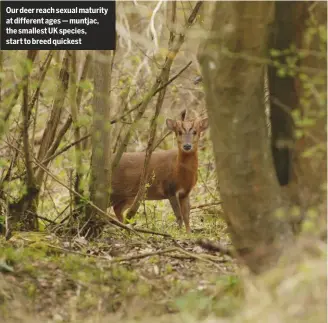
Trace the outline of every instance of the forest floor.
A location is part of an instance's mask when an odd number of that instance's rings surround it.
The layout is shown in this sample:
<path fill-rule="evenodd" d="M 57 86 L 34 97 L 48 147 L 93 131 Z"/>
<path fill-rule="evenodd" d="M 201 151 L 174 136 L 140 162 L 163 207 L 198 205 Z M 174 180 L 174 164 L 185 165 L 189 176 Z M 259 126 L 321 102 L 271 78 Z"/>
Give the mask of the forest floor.
<path fill-rule="evenodd" d="M 69 240 L 49 232 L 36 233 L 30 232 L 17 232 L 7 241 L 2 237 L 0 241 L 0 322 L 7 322 L 128 322 L 208 322 L 324 322 L 326 300 L 323 284 L 326 278 L 325 259 L 321 254 L 325 247 L 317 246 L 320 256 L 311 257 L 291 265 L 287 271 L 276 273 L 268 279 L 274 288 L 274 293 L 259 292 L 260 288 L 244 275 L 234 259 L 219 252 L 209 251 L 199 245 L 199 237 L 213 239 L 213 235 L 196 228 L 191 237 L 177 231 L 170 232 L 175 239 L 145 233 L 139 236 L 109 227 L 99 239 L 90 243 L 80 236 Z M 252 289 L 256 289 L 255 298 L 250 296 L 252 307 L 247 304 L 248 310 L 260 304 L 262 308 L 235 316 L 245 305 L 245 290 L 249 294 Z M 229 245 L 229 239 L 222 226 L 221 233 L 217 226 L 216 231 L 220 234 L 215 239 L 224 245 Z M 295 278 L 286 284 L 286 276 Z M 299 277 L 300 264 L 304 275 Z M 283 296 L 278 295 L 283 287 Z"/>
<path fill-rule="evenodd" d="M 150 234 L 142 234 L 138 236 L 109 227 L 97 241 L 90 242 L 81 237 L 66 239 L 49 232 L 36 233 L 30 232 L 16 232 L 7 242 L 1 237 L 0 244 L 0 301 L 2 322 L 27 322 L 36 320 L 51 322 L 115 322 L 119 319 L 137 321 L 147 318 L 156 317 L 168 318 L 180 314 L 199 318 L 212 312 L 223 316 L 227 315 L 237 307 L 242 291 L 236 272 L 237 266 L 231 256 L 204 249 L 198 243 L 200 236 L 205 236 L 199 231 L 190 237 L 176 230 L 174 239 Z M 228 244 L 228 237 L 222 233 L 221 243 Z M 220 297 L 220 302 L 215 301 Z"/>

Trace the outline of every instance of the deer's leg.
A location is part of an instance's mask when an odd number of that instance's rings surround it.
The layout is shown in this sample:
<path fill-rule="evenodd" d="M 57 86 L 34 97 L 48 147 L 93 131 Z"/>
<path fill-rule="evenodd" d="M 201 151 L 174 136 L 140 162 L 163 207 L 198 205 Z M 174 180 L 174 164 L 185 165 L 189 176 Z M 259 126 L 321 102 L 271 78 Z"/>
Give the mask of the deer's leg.
<path fill-rule="evenodd" d="M 121 208 L 122 208 L 122 202 L 114 205 L 113 204 L 113 209 L 118 220 L 123 223 L 123 216 Z"/>
<path fill-rule="evenodd" d="M 178 198 L 176 197 L 178 196 L 173 196 L 169 198 L 169 201 L 176 217 L 179 228 L 180 230 L 182 226 L 182 217 L 180 203 Z"/>
<path fill-rule="evenodd" d="M 182 216 L 186 229 L 186 231 L 188 234 L 191 233 L 190 225 L 189 221 L 190 209 L 190 201 L 189 196 L 185 196 L 187 197 L 181 198 L 179 199 L 181 210 Z"/>
<path fill-rule="evenodd" d="M 119 202 L 118 203 L 113 205 L 113 209 L 115 213 L 115 214 L 119 221 L 123 223 L 123 213 L 124 211 L 127 207 L 127 202 L 128 201 L 124 200 Z"/>
<path fill-rule="evenodd" d="M 123 223 L 124 221 L 123 214 L 125 210 L 129 208 L 132 204 L 134 200 L 132 199 L 127 199 L 123 200 L 114 205 L 113 207 L 115 214 L 119 221 Z"/>

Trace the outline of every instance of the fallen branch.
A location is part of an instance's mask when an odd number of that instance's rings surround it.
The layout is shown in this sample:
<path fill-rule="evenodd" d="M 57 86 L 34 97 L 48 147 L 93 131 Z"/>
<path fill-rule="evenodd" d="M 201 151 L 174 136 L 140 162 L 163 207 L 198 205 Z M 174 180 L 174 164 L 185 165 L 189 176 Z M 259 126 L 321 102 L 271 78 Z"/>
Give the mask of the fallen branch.
<path fill-rule="evenodd" d="M 158 232 L 146 229 L 140 228 L 138 228 L 134 227 L 134 231 L 135 229 L 136 231 L 141 233 L 152 234 L 161 236 L 169 238 L 173 238 L 170 234 Z"/>
<path fill-rule="evenodd" d="M 176 251 L 178 251 L 185 255 L 195 259 L 198 260 L 209 263 L 213 264 L 215 267 L 221 270 L 222 270 L 221 266 L 216 263 L 217 262 L 210 258 L 206 258 L 203 256 L 199 256 L 201 255 L 194 254 L 183 249 L 179 247 L 176 247 Z"/>
<path fill-rule="evenodd" d="M 172 252 L 177 251 L 174 249 L 176 249 L 175 247 L 171 247 L 166 249 L 152 252 L 144 253 L 137 255 L 122 257 L 113 258 L 113 259 L 109 261 L 114 262 L 120 262 L 134 260 L 140 259 L 157 255 L 161 255 Z"/>
<path fill-rule="evenodd" d="M 56 224 L 56 222 L 54 221 L 39 215 L 37 215 L 37 219 L 38 218 L 51 224 Z"/>
<path fill-rule="evenodd" d="M 232 257 L 233 255 L 233 250 L 230 248 L 225 246 L 218 242 L 213 242 L 207 239 L 200 239 L 195 242 L 204 249 L 211 251 L 217 252 L 228 255 Z"/>
<path fill-rule="evenodd" d="M 109 257 L 90 254 L 88 254 L 74 250 L 71 250 L 49 244 L 45 245 L 51 248 L 62 251 L 66 253 L 71 253 L 80 255 L 86 257 L 90 257 L 107 260 L 111 263 L 115 263 L 128 261 L 141 259 L 153 256 L 160 255 L 164 255 L 175 252 L 179 252 L 183 254 L 183 259 L 193 259 L 209 263 L 213 265 L 218 269 L 223 270 L 220 265 L 218 265 L 214 259 L 194 254 L 183 249 L 178 247 L 173 247 L 161 250 L 134 255 L 122 257 L 116 257 L 111 259 L 107 258 Z M 175 258 L 182 256 L 172 255 L 167 255 Z"/>
<path fill-rule="evenodd" d="M 191 206 L 191 210 L 194 209 L 198 209 L 202 208 L 209 207 L 217 205 L 221 205 L 222 204 L 221 200 L 220 202 L 215 202 L 203 204 L 192 207 Z"/>

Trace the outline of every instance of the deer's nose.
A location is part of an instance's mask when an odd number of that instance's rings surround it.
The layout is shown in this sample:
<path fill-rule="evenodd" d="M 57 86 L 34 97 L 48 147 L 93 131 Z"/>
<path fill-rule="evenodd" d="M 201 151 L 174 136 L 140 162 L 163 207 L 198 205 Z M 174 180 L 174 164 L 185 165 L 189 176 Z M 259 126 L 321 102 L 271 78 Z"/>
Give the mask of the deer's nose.
<path fill-rule="evenodd" d="M 184 150 L 189 151 L 192 147 L 192 145 L 190 144 L 186 144 L 183 146 Z"/>

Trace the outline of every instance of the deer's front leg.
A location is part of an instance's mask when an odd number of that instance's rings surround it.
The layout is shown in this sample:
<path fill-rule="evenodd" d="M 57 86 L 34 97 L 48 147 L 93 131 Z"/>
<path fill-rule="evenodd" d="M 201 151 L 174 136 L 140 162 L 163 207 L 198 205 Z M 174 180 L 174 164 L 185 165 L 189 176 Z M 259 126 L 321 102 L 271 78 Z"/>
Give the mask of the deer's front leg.
<path fill-rule="evenodd" d="M 190 216 L 190 200 L 189 195 L 187 196 L 179 199 L 181 211 L 182 216 L 186 229 L 186 231 L 189 235 L 191 232 L 189 220 Z"/>
<path fill-rule="evenodd" d="M 182 225 L 182 214 L 179 199 L 175 196 L 173 196 L 169 198 L 170 203 L 176 217 L 179 228 L 181 229 Z"/>

